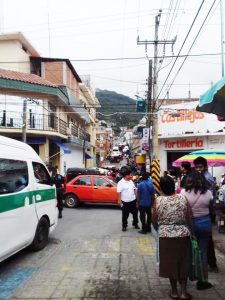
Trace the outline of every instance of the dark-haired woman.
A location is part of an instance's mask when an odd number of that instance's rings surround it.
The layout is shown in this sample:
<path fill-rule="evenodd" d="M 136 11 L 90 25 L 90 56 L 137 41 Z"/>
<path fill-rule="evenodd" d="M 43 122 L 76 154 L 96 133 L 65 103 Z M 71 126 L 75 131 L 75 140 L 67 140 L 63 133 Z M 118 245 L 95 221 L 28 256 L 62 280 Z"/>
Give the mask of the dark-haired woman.
<path fill-rule="evenodd" d="M 190 209 L 187 201 L 184 196 L 175 194 L 175 184 L 173 179 L 169 176 L 163 176 L 160 180 L 160 188 L 163 195 L 158 197 L 153 206 L 153 214 L 152 218 L 153 224 L 158 225 L 159 245 L 159 276 L 162 277 L 169 278 L 171 286 L 171 290 L 169 294 L 170 298 L 175 299 L 191 299 L 191 295 L 187 293 L 187 283 L 188 273 L 189 257 L 190 235 L 189 227 L 191 224 L 191 220 Z M 179 281 L 181 288 L 180 293 L 178 292 L 177 285 L 177 281 Z"/>
<path fill-rule="evenodd" d="M 197 289 L 207 289 L 213 287 L 208 281 L 207 251 L 209 240 L 212 233 L 212 228 L 210 214 L 209 210 L 210 202 L 213 198 L 212 192 L 208 188 L 208 186 L 206 181 L 200 173 L 195 171 L 191 173 L 187 176 L 185 189 L 180 193 L 187 198 L 191 208 L 193 217 L 193 230 L 198 242 L 199 247 L 201 251 L 203 267 L 204 282 L 203 280 L 197 282 Z"/>

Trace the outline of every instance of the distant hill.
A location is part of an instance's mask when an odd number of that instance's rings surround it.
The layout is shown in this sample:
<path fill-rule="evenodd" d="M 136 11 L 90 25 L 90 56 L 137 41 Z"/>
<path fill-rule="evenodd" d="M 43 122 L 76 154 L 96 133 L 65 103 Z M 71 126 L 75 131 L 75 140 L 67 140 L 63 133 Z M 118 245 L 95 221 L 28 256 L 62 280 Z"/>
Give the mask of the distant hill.
<path fill-rule="evenodd" d="M 97 108 L 97 112 L 100 114 L 97 114 L 97 118 L 101 120 L 105 120 L 107 122 L 111 122 L 116 124 L 116 127 L 122 127 L 126 126 L 131 128 L 137 124 L 143 115 L 138 114 L 134 114 L 136 111 L 136 101 L 130 97 L 114 92 L 115 91 L 102 90 L 96 89 L 96 96 L 101 104 L 101 108 Z M 121 113 L 116 112 L 122 112 Z"/>

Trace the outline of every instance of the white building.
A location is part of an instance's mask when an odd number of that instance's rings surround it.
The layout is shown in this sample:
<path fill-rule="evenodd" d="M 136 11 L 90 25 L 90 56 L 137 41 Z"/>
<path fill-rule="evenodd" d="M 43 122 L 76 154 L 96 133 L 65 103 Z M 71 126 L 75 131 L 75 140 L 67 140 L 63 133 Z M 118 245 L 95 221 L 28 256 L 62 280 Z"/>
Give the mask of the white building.
<path fill-rule="evenodd" d="M 193 102 L 164 106 L 159 114 L 159 153 L 161 172 L 170 169 L 173 161 L 190 152 L 203 149 L 216 149 L 225 150 L 225 123 L 218 121 L 216 115 L 204 113 L 196 111 L 196 107 L 199 103 L 195 101 Z M 214 167 L 212 171 L 213 175 L 219 178 L 221 174 L 225 172 L 225 167 Z"/>

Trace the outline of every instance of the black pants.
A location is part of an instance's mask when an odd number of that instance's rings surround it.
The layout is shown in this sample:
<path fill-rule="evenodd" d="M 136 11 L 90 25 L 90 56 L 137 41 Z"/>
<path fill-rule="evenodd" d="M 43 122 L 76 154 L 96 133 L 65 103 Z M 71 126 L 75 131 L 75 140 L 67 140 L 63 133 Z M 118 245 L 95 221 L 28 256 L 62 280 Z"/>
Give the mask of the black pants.
<path fill-rule="evenodd" d="M 207 252 L 207 255 L 208 265 L 213 268 L 216 267 L 217 263 L 216 265 L 216 258 L 215 254 L 214 243 L 212 238 L 212 234 L 209 240 Z"/>
<path fill-rule="evenodd" d="M 63 189 L 61 188 L 57 188 L 57 206 L 59 211 L 62 211 L 63 209 Z"/>
<path fill-rule="evenodd" d="M 129 202 L 124 202 L 122 201 L 123 206 L 122 207 L 122 225 L 125 229 L 126 228 L 128 224 L 127 219 L 128 221 L 129 214 L 130 212 L 133 216 L 133 223 L 132 221 L 133 226 L 136 226 L 138 223 L 138 212 L 136 202 L 136 200 Z"/>
<path fill-rule="evenodd" d="M 139 206 L 140 218 L 142 225 L 142 231 L 146 232 L 150 232 L 151 230 L 151 207 L 152 206 L 148 207 Z M 147 218 L 147 222 L 146 220 Z"/>

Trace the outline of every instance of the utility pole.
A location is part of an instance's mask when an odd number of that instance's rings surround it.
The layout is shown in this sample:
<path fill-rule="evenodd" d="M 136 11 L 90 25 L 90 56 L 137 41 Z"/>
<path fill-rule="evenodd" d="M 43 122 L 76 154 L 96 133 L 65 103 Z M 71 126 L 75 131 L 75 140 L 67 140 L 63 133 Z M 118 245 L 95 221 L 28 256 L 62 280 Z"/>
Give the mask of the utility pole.
<path fill-rule="evenodd" d="M 159 155 L 158 154 L 158 108 L 157 89 L 158 69 L 157 71 L 158 57 L 158 45 L 165 45 L 169 44 L 173 45 L 175 43 L 176 39 L 175 37 L 173 40 L 159 40 L 158 37 L 158 33 L 161 15 L 161 9 L 157 15 L 156 14 L 155 21 L 155 39 L 151 41 L 147 40 L 140 41 L 139 36 L 138 36 L 137 40 L 137 44 L 144 44 L 147 48 L 147 45 L 151 44 L 154 45 L 154 53 L 153 74 L 153 79 L 150 80 L 148 86 L 148 95 L 150 95 L 152 89 L 152 100 L 150 96 L 147 100 L 151 102 L 150 108 L 151 108 L 148 119 L 150 119 L 152 124 L 152 141 L 150 151 L 150 155 L 148 155 L 152 158 L 149 160 L 153 160 L 158 159 Z"/>
<path fill-rule="evenodd" d="M 145 171 L 150 171 L 151 159 L 152 159 L 151 154 L 151 137 L 152 119 L 152 82 L 152 60 L 149 60 L 149 69 L 148 84 L 147 101 L 147 126 L 149 130 L 148 139 L 148 143 L 149 147 L 148 154 L 149 163 L 146 162 L 146 166 L 149 165 L 149 170 L 145 169 L 147 170 Z"/>
<path fill-rule="evenodd" d="M 25 144 L 26 143 L 26 139 L 27 125 L 27 101 L 28 100 L 24 99 L 23 104 L 23 115 L 22 130 L 22 140 Z"/>

